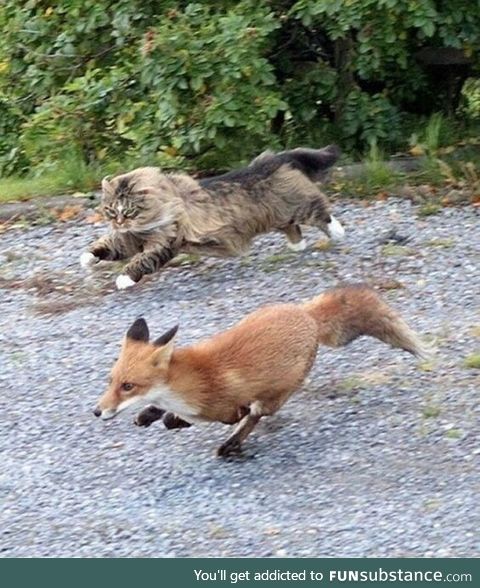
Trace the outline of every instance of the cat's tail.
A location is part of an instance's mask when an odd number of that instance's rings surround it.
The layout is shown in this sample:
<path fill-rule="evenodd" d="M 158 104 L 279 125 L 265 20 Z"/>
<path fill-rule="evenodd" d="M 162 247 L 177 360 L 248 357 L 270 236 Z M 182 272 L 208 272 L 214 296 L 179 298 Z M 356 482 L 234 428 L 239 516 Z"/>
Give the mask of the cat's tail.
<path fill-rule="evenodd" d="M 321 149 L 298 148 L 277 153 L 270 151 L 266 151 L 254 159 L 250 165 L 254 165 L 265 162 L 269 160 L 275 160 L 280 164 L 285 163 L 290 164 L 292 168 L 300 170 L 304 174 L 312 181 L 318 181 L 324 178 L 328 169 L 337 161 L 341 153 L 339 147 L 335 145 L 329 145 Z"/>
<path fill-rule="evenodd" d="M 432 351 L 394 310 L 371 288 L 363 284 L 355 284 L 342 287 L 334 288 L 303 304 L 303 308 L 315 319 L 318 327 L 318 340 L 320 344 L 332 347 L 338 347 L 346 345 L 360 336 L 365 335 L 376 338 L 396 348 L 401 348 L 418 357 L 425 358 L 429 357 Z"/>

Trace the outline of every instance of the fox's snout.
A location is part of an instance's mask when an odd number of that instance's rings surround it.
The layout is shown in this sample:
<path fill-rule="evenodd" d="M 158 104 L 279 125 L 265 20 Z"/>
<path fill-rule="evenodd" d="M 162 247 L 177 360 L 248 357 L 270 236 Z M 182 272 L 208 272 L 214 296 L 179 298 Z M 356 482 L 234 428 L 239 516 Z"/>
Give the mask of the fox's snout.
<path fill-rule="evenodd" d="M 102 420 L 107 420 L 111 419 L 115 417 L 119 411 L 116 409 L 102 409 L 98 404 L 93 411 L 94 416 L 97 417 L 101 417 Z"/>

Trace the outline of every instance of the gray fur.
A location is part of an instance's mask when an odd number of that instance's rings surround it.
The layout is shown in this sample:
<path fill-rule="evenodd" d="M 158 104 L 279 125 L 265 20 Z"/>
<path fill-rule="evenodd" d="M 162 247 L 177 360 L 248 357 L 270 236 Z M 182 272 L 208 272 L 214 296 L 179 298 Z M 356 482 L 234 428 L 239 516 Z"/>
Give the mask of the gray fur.
<path fill-rule="evenodd" d="M 130 259 L 124 271 L 133 281 L 139 281 L 143 275 L 155 272 L 180 252 L 193 252 L 219 256 L 235 256 L 247 250 L 256 235 L 276 230 L 283 232 L 292 243 L 298 243 L 302 238 L 300 224 L 317 226 L 328 235 L 328 224 L 331 220 L 328 201 L 315 182 L 322 178 L 327 168 L 333 165 L 339 154 L 337 147 L 329 146 L 321 150 L 299 149 L 278 153 L 266 152 L 254 159 L 249 166 L 226 174 L 198 181 L 185 174 L 163 174 L 159 168 L 141 168 L 102 182 L 103 193 L 102 202 L 104 213 L 111 222 L 112 232 L 91 245 L 89 251 L 98 258 L 107 260 Z"/>

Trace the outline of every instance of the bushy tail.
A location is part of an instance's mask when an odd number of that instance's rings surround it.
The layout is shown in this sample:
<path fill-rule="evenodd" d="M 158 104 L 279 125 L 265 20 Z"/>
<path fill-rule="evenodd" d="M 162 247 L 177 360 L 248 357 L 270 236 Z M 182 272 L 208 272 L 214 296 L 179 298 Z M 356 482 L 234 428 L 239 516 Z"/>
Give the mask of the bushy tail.
<path fill-rule="evenodd" d="M 338 159 L 340 155 L 340 150 L 338 146 L 334 145 L 329 145 L 321 149 L 300 148 L 276 153 L 269 151 L 264 152 L 253 160 L 250 165 L 254 165 L 267 162 L 269 160 L 275 160 L 278 164 L 289 163 L 293 168 L 298 169 L 308 177 L 311 181 L 319 181 L 325 176 L 326 170 L 332 166 Z"/>
<path fill-rule="evenodd" d="M 367 286 L 359 284 L 331 289 L 304 304 L 303 308 L 316 320 L 319 329 L 318 333 L 319 343 L 327 346 L 336 347 L 343 346 L 363 335 L 374 337 L 394 347 L 403 349 L 418 357 L 427 358 L 430 354 L 430 350 L 423 344 L 418 336 L 394 310 L 386 304 L 374 290 Z"/>

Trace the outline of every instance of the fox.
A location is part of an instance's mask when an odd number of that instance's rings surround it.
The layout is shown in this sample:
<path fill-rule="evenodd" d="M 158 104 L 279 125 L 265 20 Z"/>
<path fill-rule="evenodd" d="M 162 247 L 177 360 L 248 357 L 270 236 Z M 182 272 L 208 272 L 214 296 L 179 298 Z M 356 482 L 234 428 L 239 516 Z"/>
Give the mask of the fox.
<path fill-rule="evenodd" d="M 364 284 L 348 284 L 330 289 L 306 302 L 267 305 L 256 310 L 229 329 L 189 346 L 175 347 L 178 324 L 151 342 L 147 321 L 141 317 L 135 320 L 127 331 L 122 343 L 120 354 L 111 371 L 109 384 L 94 410 L 94 415 L 104 420 L 112 419 L 129 407 L 142 408 L 133 421 L 139 427 L 147 427 L 161 418 L 167 429 L 180 428 L 203 422 L 218 422 L 235 426 L 226 440 L 217 450 L 217 456 L 226 457 L 241 452 L 243 443 L 261 419 L 275 414 L 301 386 L 312 367 L 320 345 L 336 348 L 348 345 L 362 335 L 373 337 L 393 347 L 402 349 L 422 359 L 430 355 L 429 349 L 396 311 L 384 301 L 376 291 Z"/>

